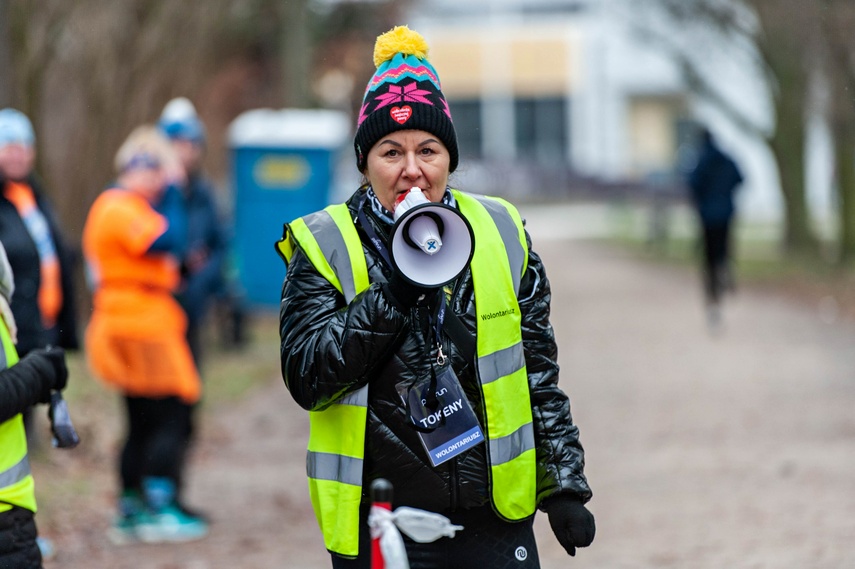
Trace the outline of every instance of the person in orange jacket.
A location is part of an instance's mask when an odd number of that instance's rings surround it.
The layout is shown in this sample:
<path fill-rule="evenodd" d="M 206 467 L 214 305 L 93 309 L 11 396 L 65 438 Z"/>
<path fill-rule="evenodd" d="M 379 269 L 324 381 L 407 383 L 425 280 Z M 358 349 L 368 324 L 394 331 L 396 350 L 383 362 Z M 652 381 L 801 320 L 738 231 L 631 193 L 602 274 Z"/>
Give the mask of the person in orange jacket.
<path fill-rule="evenodd" d="M 91 285 L 94 289 L 93 311 L 85 339 L 88 361 L 95 375 L 124 394 L 129 429 L 120 458 L 121 492 L 118 517 L 109 534 L 118 544 L 137 539 L 147 542 L 185 541 L 204 537 L 209 529 L 206 521 L 185 511 L 177 501 L 177 491 L 191 430 L 192 408 L 201 396 L 201 381 L 186 340 L 186 316 L 173 296 L 180 282 L 179 262 L 185 241 L 179 190 L 168 183 L 170 175 L 181 171 L 168 141 L 152 126 L 142 126 L 133 131 L 117 153 L 115 164 L 118 174 L 116 185 L 102 193 L 92 205 L 84 227 L 83 248 Z"/>

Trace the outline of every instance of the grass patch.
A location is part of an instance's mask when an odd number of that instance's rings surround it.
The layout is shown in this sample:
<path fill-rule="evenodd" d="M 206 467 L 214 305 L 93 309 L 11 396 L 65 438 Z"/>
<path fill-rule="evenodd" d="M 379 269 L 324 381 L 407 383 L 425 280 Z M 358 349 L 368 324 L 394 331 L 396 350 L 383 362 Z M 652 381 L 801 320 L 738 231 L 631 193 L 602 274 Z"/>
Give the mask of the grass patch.
<path fill-rule="evenodd" d="M 280 375 L 278 315 L 270 313 L 257 313 L 251 317 L 247 343 L 239 348 L 225 348 L 209 335 L 202 368 L 202 375 L 204 382 L 204 394 L 206 405 L 215 406 L 242 398 L 256 386 Z"/>
<path fill-rule="evenodd" d="M 827 320 L 834 321 L 841 318 L 855 319 L 855 270 L 842 268 L 829 262 L 819 254 L 811 256 L 785 256 L 780 245 L 780 227 L 773 224 L 738 221 L 734 227 L 733 244 L 733 269 L 739 286 L 783 295 L 819 308 Z M 612 215 L 613 231 L 605 241 L 611 245 L 622 248 L 647 261 L 698 270 L 701 254 L 695 221 L 690 211 L 681 207 L 673 207 L 665 212 L 660 231 L 654 234 L 651 210 L 640 207 L 616 207 Z"/>

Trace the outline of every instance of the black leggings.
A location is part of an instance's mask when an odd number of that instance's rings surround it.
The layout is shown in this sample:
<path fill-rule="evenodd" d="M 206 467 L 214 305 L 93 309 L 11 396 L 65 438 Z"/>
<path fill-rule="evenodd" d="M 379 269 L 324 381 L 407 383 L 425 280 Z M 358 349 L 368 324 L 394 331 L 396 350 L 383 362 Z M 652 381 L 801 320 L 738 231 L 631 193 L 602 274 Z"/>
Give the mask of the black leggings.
<path fill-rule="evenodd" d="M 123 490 L 141 489 L 143 477 L 166 477 L 180 484 L 184 461 L 192 429 L 192 406 L 175 397 L 155 399 L 132 397 L 125 397 L 128 422 L 128 435 L 120 458 L 120 472 Z"/>
<path fill-rule="evenodd" d="M 465 528 L 457 532 L 454 538 L 441 538 L 435 542 L 423 544 L 415 542 L 403 535 L 411 569 L 474 569 L 479 568 L 502 569 L 539 569 L 540 565 L 533 529 L 533 517 L 521 522 L 511 523 L 499 519 L 489 506 L 474 510 L 445 514 L 454 524 L 461 525 Z M 332 569 L 369 569 L 371 548 L 367 522 L 367 508 L 362 509 L 360 519 L 359 558 L 351 560 L 332 554 Z"/>
<path fill-rule="evenodd" d="M 715 224 L 705 224 L 703 228 L 704 268 L 704 282 L 706 295 L 710 302 L 719 302 L 725 285 L 723 272 L 727 269 L 729 258 L 730 222 L 726 221 Z"/>

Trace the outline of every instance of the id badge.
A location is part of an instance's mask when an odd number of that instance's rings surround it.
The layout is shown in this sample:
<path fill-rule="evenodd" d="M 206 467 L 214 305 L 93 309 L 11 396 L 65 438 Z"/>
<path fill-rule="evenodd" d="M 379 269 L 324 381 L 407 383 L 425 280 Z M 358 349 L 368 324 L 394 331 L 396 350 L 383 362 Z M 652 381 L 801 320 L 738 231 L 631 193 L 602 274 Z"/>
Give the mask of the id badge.
<path fill-rule="evenodd" d="M 450 365 L 437 371 L 436 394 L 437 405 L 432 409 L 428 408 L 428 392 L 431 382 L 427 378 L 409 386 L 399 386 L 399 392 L 405 404 L 409 403 L 410 417 L 414 424 L 421 428 L 419 432 L 420 439 L 433 466 L 437 466 L 464 452 L 483 441 L 484 437 L 476 416 L 464 394 L 458 379 Z"/>

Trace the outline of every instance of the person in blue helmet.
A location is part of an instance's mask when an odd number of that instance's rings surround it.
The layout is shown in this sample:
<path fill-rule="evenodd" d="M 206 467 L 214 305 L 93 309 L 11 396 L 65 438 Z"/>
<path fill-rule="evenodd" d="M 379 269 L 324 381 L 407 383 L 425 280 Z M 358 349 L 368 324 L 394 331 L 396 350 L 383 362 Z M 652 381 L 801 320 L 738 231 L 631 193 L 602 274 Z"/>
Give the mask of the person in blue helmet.
<path fill-rule="evenodd" d="M 169 140 L 185 174 L 179 189 L 182 196 L 186 242 L 185 254 L 181 262 L 182 282 L 176 294 L 176 298 L 187 316 L 187 341 L 197 368 L 202 371 L 203 348 L 202 335 L 204 322 L 213 303 L 225 291 L 224 268 L 227 252 L 227 240 L 221 218 L 216 208 L 213 185 L 203 172 L 202 167 L 206 141 L 205 128 L 190 100 L 182 96 L 169 101 L 164 108 L 158 122 L 158 128 Z M 188 509 L 181 497 L 182 484 L 179 480 L 177 501 L 180 507 L 190 515 L 207 518 L 202 512 Z M 195 420 L 191 420 L 186 436 L 188 445 L 193 441 Z"/>
<path fill-rule="evenodd" d="M 205 150 L 205 129 L 191 101 L 183 97 L 170 100 L 163 110 L 158 123 L 159 128 L 169 139 L 186 173 L 186 179 L 181 189 L 183 196 L 186 216 L 187 248 L 182 264 L 183 282 L 177 298 L 188 317 L 187 338 L 197 366 L 201 365 L 202 354 L 201 327 L 213 300 L 224 288 L 223 272 L 227 249 L 222 221 L 215 204 L 213 185 L 202 171 L 202 161 Z"/>

